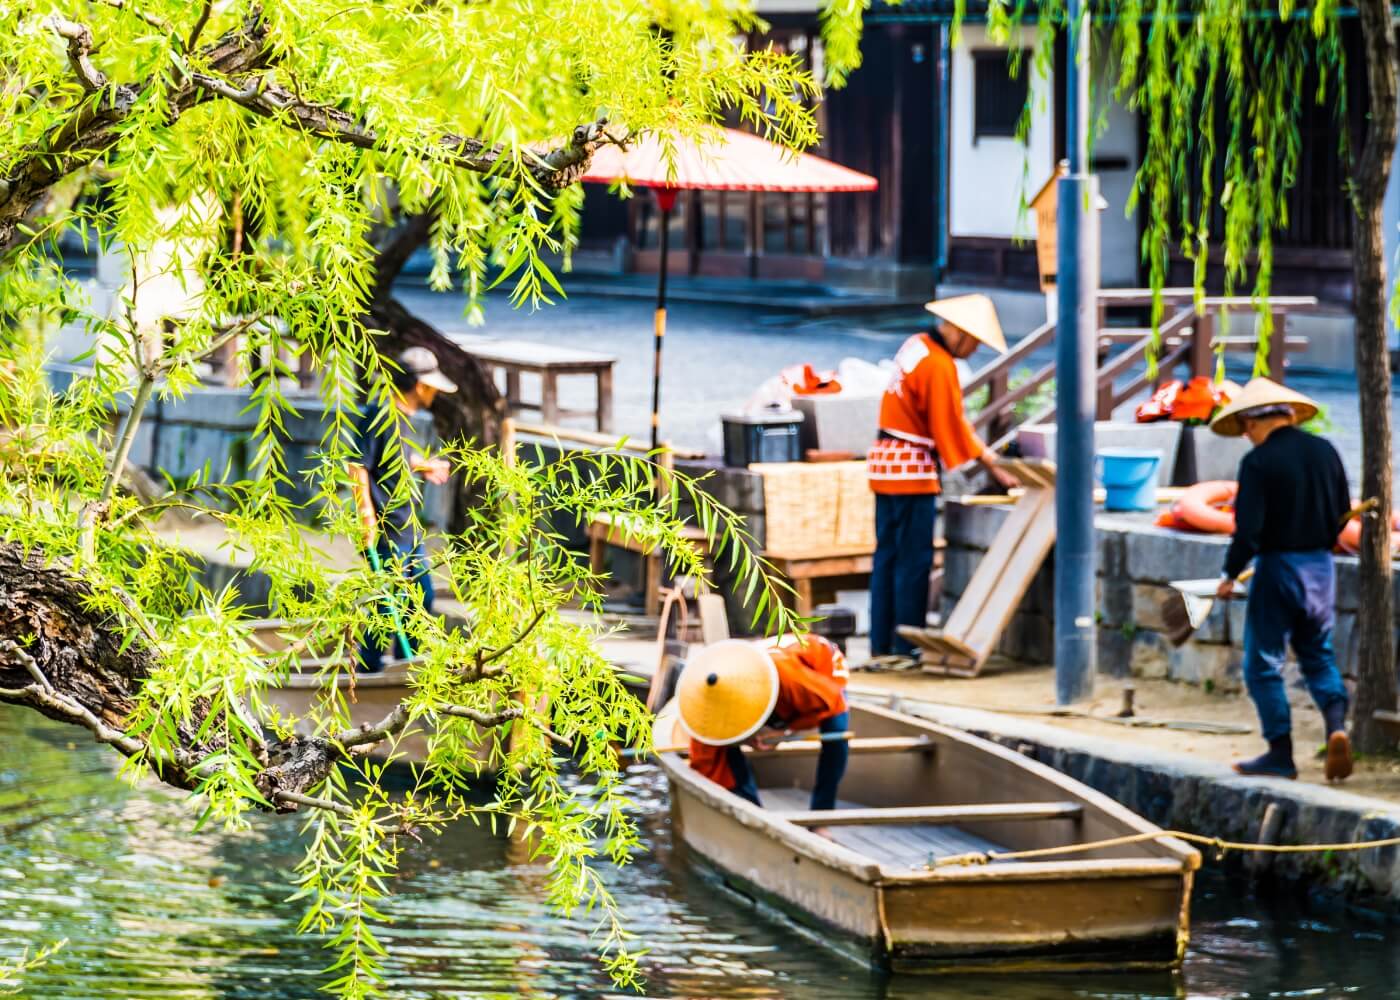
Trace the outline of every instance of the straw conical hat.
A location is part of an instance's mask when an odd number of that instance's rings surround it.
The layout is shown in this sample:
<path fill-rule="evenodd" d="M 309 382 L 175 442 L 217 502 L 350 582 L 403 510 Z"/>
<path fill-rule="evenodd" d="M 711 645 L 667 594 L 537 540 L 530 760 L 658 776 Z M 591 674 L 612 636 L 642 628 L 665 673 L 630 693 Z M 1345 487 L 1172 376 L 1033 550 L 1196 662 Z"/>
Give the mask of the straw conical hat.
<path fill-rule="evenodd" d="M 925 306 L 926 310 L 967 333 L 982 343 L 1001 353 L 1007 353 L 1008 347 L 993 302 L 985 294 L 970 294 L 928 302 Z"/>
<path fill-rule="evenodd" d="M 682 726 L 698 741 L 713 745 L 727 745 L 743 741 L 761 728 L 772 712 L 778 696 L 778 676 L 776 668 L 766 652 L 745 641 L 732 639 L 718 642 L 702 649 L 688 661 L 678 681 L 676 697 Z"/>
<path fill-rule="evenodd" d="M 1244 412 L 1266 406 L 1287 405 L 1292 409 L 1295 423 L 1300 423 L 1310 419 L 1317 414 L 1319 407 L 1314 401 L 1269 379 L 1260 377 L 1252 379 L 1211 422 L 1211 430 L 1223 436 L 1240 436 L 1244 431 L 1241 416 Z"/>

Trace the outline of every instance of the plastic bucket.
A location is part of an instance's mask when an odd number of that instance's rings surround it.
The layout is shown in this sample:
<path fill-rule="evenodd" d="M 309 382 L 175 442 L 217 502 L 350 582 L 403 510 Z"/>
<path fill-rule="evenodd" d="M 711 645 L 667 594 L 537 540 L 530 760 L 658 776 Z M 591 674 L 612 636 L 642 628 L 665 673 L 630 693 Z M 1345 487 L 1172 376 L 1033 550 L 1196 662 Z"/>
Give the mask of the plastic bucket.
<path fill-rule="evenodd" d="M 1097 474 L 1106 491 L 1105 511 L 1151 511 L 1156 509 L 1156 491 L 1162 451 L 1121 448 L 1107 448 L 1096 452 L 1096 466 Z"/>

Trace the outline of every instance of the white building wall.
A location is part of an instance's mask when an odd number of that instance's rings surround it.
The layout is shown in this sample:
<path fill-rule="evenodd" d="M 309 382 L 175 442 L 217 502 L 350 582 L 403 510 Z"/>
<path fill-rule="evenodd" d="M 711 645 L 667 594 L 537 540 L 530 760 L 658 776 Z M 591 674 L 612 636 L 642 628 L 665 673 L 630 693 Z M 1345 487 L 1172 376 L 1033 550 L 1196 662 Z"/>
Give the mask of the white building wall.
<path fill-rule="evenodd" d="M 1034 238 L 1035 224 L 1031 213 L 1020 213 L 1020 199 L 1032 197 L 1053 171 L 1053 126 L 1052 89 L 1049 81 L 1040 78 L 1028 61 L 1020 70 L 1029 75 L 1033 111 L 1027 146 L 1013 137 L 984 137 L 974 143 L 974 65 L 971 51 L 995 47 L 982 25 L 963 25 L 960 44 L 952 51 L 950 143 L 950 231 L 953 236 L 1011 237 Z M 1029 49 L 1035 44 L 1032 31 L 1022 31 L 1018 43 Z"/>
<path fill-rule="evenodd" d="M 1092 122 L 1095 128 L 1090 156 L 1096 163 L 1101 195 L 1108 206 L 1101 212 L 1101 285 L 1105 287 L 1131 287 L 1139 284 L 1138 264 L 1141 254 L 1136 215 L 1125 218 L 1125 211 L 1140 163 L 1138 115 L 1113 99 L 1112 90 L 1116 74 L 1105 68 L 1095 73 Z M 1106 47 L 1094 46 L 1096 55 Z"/>

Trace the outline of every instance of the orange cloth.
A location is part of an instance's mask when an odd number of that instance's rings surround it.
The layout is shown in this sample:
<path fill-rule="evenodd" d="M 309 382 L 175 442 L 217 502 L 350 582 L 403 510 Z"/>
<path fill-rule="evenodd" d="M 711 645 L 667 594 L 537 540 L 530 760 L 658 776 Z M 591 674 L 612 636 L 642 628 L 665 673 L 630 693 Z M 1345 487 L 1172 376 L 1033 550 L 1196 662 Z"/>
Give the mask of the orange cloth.
<path fill-rule="evenodd" d="M 964 413 L 962 392 L 953 356 L 926 333 L 909 338 L 896 355 L 896 372 L 882 399 L 879 417 L 880 429 L 899 440 L 879 440 L 866 457 L 871 490 L 881 494 L 939 494 L 938 459 L 947 468 L 955 468 L 979 457 L 986 449 Z"/>
<path fill-rule="evenodd" d="M 770 723 L 791 731 L 815 729 L 824 721 L 846 711 L 845 688 L 849 673 L 843 654 L 833 643 L 823 637 L 808 635 L 798 643 L 768 650 L 778 672 L 779 692 Z M 691 738 L 689 760 L 691 768 L 728 790 L 734 789 L 736 782 L 728 761 L 729 747 L 703 743 Z"/>

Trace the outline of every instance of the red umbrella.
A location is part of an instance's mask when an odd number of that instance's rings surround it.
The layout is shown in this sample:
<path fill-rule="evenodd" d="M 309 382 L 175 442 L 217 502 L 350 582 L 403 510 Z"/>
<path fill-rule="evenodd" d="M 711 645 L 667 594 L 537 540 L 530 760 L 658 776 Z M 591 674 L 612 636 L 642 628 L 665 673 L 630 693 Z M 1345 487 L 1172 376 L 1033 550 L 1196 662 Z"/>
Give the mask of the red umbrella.
<path fill-rule="evenodd" d="M 630 142 L 626 150 L 609 145 L 597 151 L 583 181 L 601 183 L 626 182 L 629 186 L 654 188 L 660 209 L 660 260 L 655 328 L 651 442 L 653 449 L 659 444 L 659 404 L 662 346 L 666 325 L 666 292 L 670 218 L 679 189 L 794 192 L 842 192 L 871 191 L 877 189 L 877 179 L 813 155 L 794 152 L 752 134 L 723 128 L 716 138 L 702 141 L 678 139 L 668 147 L 653 133 Z"/>

